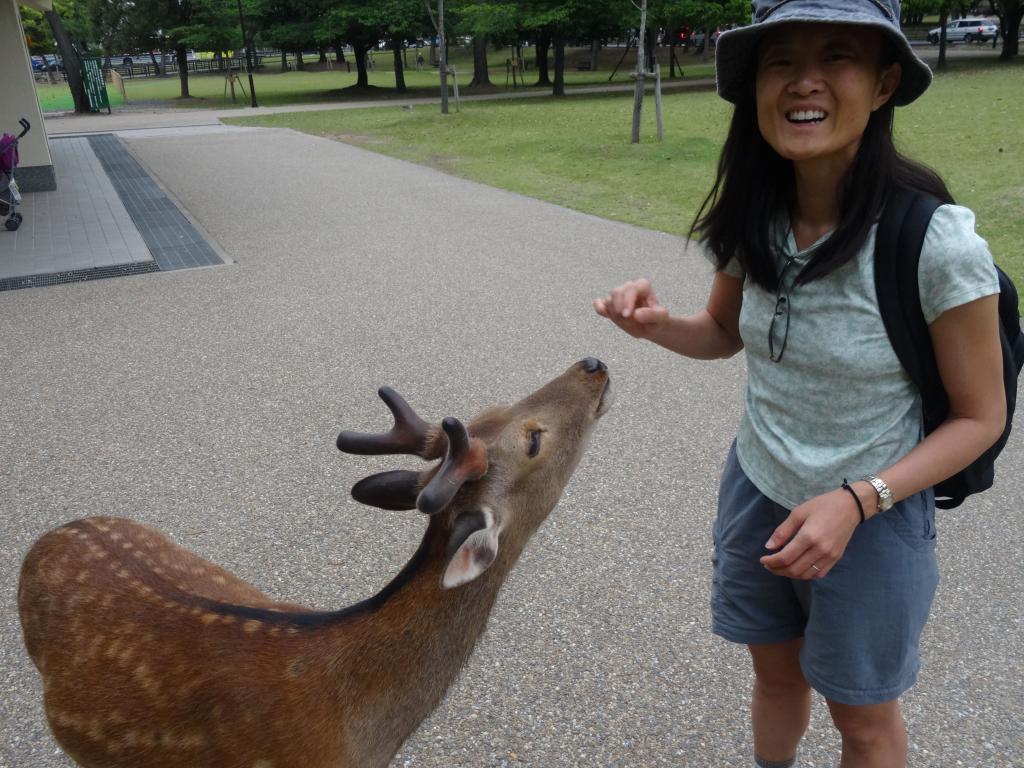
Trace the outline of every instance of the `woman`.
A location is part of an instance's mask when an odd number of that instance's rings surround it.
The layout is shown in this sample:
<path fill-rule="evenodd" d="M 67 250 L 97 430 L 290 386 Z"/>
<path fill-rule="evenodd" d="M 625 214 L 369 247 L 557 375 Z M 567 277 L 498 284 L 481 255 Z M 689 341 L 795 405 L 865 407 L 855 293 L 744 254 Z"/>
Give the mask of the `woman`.
<path fill-rule="evenodd" d="M 913 53 L 899 28 L 900 4 L 894 0 L 754 0 L 753 25 L 723 33 L 717 46 L 718 94 L 736 105 L 716 181 L 691 231 L 702 236 L 717 270 L 704 311 L 676 317 L 658 302 L 648 280 L 629 281 L 593 303 L 597 312 L 631 334 L 692 358 L 722 358 L 745 349 L 748 369 L 745 411 L 721 481 L 715 540 L 712 611 L 714 633 L 748 646 L 753 663 L 752 724 L 757 766 L 791 766 L 809 719 L 812 688 L 824 696 L 841 737 L 843 768 L 905 766 L 907 737 L 897 699 L 917 678 L 919 641 L 938 579 L 934 551 L 934 500 L 932 486 L 966 466 L 998 438 L 1006 420 L 997 319 L 998 282 L 986 243 L 974 233 L 974 214 L 953 203 L 945 185 L 933 172 L 898 155 L 892 140 L 893 107 L 910 103 L 930 85 L 931 71 Z M 879 313 L 872 270 L 875 226 L 888 195 L 898 186 L 920 190 L 945 202 L 934 214 L 922 250 L 919 274 L 922 304 L 951 409 L 946 422 L 922 440 L 920 397 L 894 354 Z"/>

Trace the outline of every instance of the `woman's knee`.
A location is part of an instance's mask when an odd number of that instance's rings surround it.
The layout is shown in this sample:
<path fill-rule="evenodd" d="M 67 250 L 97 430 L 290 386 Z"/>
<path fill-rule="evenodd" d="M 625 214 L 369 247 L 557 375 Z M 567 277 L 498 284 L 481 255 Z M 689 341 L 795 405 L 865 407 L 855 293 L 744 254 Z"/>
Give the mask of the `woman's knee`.
<path fill-rule="evenodd" d="M 845 743 L 867 750 L 877 746 L 906 739 L 905 727 L 897 700 L 876 705 L 855 706 L 829 701 L 828 705 L 834 725 L 841 734 Z"/>

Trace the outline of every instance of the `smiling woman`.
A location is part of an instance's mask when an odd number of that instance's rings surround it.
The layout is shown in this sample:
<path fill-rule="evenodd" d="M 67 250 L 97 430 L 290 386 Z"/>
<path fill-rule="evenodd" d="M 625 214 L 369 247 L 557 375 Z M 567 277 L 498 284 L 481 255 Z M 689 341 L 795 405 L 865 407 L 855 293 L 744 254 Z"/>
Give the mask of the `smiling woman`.
<path fill-rule="evenodd" d="M 819 177 L 829 174 L 829 166 L 836 166 L 841 174 L 852 164 L 872 113 L 889 101 L 900 81 L 901 68 L 893 53 L 883 58 L 883 41 L 880 31 L 856 27 L 850 30 L 837 30 L 834 25 L 793 24 L 773 31 L 762 44 L 757 61 L 756 83 L 758 127 L 764 139 L 781 157 L 794 162 L 797 173 Z M 825 232 L 811 233 L 811 243 Z"/>
<path fill-rule="evenodd" d="M 933 486 L 969 465 L 1001 436 L 1006 417 L 997 313 L 999 283 L 986 243 L 975 234 L 973 213 L 954 204 L 938 175 L 897 153 L 892 137 L 894 106 L 913 102 L 930 83 L 930 72 L 911 50 L 898 25 L 900 3 L 880 0 L 754 0 L 754 24 L 721 35 L 717 52 L 719 94 L 736 105 L 715 182 L 690 232 L 702 235 L 717 270 L 705 310 L 676 317 L 659 303 L 647 279 L 625 283 L 594 303 L 595 310 L 631 334 L 693 358 L 727 357 L 745 350 L 748 376 L 745 411 L 721 481 L 713 543 L 712 624 L 715 634 L 748 647 L 755 675 L 751 708 L 756 765 L 789 768 L 809 721 L 812 688 L 823 696 L 842 739 L 843 766 L 904 767 L 908 742 L 898 697 L 916 682 L 920 639 L 937 583 Z M 937 208 L 920 248 L 919 299 L 952 415 L 923 439 L 921 397 L 897 359 L 879 310 L 874 272 L 876 223 L 893 198 L 905 195 L 935 198 Z"/>

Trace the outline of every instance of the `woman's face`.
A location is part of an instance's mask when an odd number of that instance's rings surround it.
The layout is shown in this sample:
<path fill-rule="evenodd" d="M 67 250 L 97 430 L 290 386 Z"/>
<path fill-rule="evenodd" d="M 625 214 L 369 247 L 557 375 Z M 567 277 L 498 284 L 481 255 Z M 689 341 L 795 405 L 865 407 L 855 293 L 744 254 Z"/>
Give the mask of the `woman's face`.
<path fill-rule="evenodd" d="M 869 27 L 828 24 L 787 24 L 772 32 L 761 44 L 757 57 L 756 100 L 759 129 L 764 138 L 779 155 L 796 163 L 825 164 L 842 173 L 852 163 L 871 114 L 889 100 L 899 83 L 901 71 L 899 63 L 882 66 L 882 33 Z"/>

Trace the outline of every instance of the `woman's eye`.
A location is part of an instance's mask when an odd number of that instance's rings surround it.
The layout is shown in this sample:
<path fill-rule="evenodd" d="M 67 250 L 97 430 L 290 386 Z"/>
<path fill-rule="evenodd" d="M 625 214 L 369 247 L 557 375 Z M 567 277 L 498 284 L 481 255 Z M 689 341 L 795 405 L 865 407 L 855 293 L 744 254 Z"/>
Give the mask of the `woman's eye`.
<path fill-rule="evenodd" d="M 532 458 L 536 456 L 539 453 L 541 445 L 541 431 L 535 430 L 530 432 L 529 441 L 528 456 Z"/>

